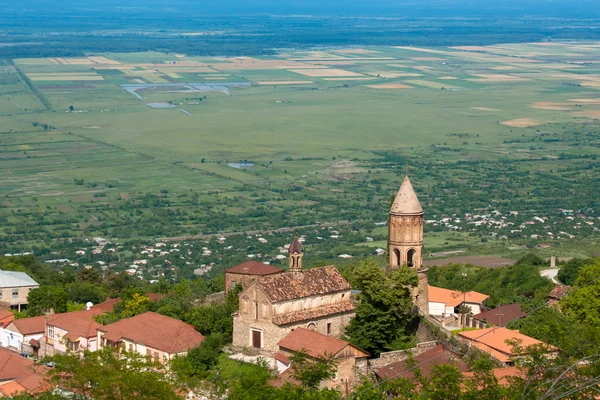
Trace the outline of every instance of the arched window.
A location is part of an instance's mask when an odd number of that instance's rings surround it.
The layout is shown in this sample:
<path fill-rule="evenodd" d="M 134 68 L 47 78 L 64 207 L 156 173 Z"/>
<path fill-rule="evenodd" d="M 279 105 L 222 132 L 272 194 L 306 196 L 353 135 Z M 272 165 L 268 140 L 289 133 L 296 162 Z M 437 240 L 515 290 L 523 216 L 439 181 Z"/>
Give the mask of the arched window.
<path fill-rule="evenodd" d="M 414 257 L 416 253 L 416 250 L 414 249 L 410 249 L 407 253 L 407 264 L 409 267 L 413 267 L 415 263 Z"/>
<path fill-rule="evenodd" d="M 307 327 L 308 330 L 312 330 L 315 331 L 316 329 L 316 324 L 311 322 L 311 323 L 308 324 Z"/>
<path fill-rule="evenodd" d="M 400 266 L 401 264 L 401 255 L 400 250 L 396 248 L 396 249 L 393 250 L 394 254 L 394 265 L 392 266 Z"/>

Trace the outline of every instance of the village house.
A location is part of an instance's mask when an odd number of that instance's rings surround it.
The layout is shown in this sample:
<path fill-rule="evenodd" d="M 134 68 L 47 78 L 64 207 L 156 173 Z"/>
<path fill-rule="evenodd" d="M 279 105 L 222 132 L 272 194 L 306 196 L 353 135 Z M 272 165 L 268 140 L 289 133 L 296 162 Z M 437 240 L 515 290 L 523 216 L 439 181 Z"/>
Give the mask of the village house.
<path fill-rule="evenodd" d="M 309 359 L 315 359 L 331 357 L 335 360 L 335 377 L 321 382 L 321 387 L 326 387 L 330 389 L 336 389 L 347 395 L 362 376 L 367 376 L 367 363 L 368 353 L 345 341 L 302 328 L 297 328 L 277 343 L 279 350 L 274 356 L 277 362 L 278 371 L 282 374 L 277 379 L 271 383 L 275 386 L 280 386 L 287 381 L 295 382 L 291 379 L 292 371 L 290 358 L 301 351 L 305 351 Z"/>
<path fill-rule="evenodd" d="M 188 350 L 198 347 L 204 339 L 203 335 L 196 331 L 194 327 L 177 319 L 152 312 L 148 312 L 136 316 L 118 321 L 108 325 L 97 327 L 97 340 L 99 348 L 110 347 L 115 347 L 149 357 L 155 362 L 166 363 L 174 357 L 180 355 L 185 355 Z"/>
<path fill-rule="evenodd" d="M 525 374 L 524 371 L 514 366 L 509 367 L 501 368 L 496 368 L 492 370 L 493 376 L 497 379 L 499 384 L 504 387 L 507 387 L 511 385 L 511 378 L 525 378 Z M 463 372 L 463 376 L 468 379 L 475 377 L 475 372 L 467 371 L 469 372 Z"/>
<path fill-rule="evenodd" d="M 459 307 L 463 304 L 469 308 L 472 314 L 480 314 L 484 306 L 484 301 L 490 297 L 488 295 L 472 291 L 464 293 L 460 291 L 441 288 L 429 285 L 428 289 L 429 303 L 429 314 L 437 316 L 450 316 L 458 314 Z"/>
<path fill-rule="evenodd" d="M 39 288 L 39 284 L 25 273 L 16 271 L 6 271 L 0 270 L 0 303 L 8 304 L 11 308 L 15 308 L 21 311 L 21 307 L 28 304 L 27 299 L 30 290 L 37 288 Z"/>
<path fill-rule="evenodd" d="M 39 340 L 43 337 L 45 330 L 45 316 L 37 316 L 35 317 L 17 319 L 11 322 L 4 330 L 4 337 L 1 338 L 2 346 L 16 351 L 23 354 L 32 354 L 37 355 L 37 351 L 39 348 Z"/>
<path fill-rule="evenodd" d="M 329 266 L 304 270 L 302 268 L 302 249 L 299 241 L 295 237 L 289 249 L 289 272 L 258 277 L 245 289 L 239 295 L 240 304 L 239 311 L 234 314 L 234 329 L 233 346 L 239 348 L 254 348 L 265 354 L 271 355 L 278 351 L 277 343 L 295 329 L 301 327 L 313 330 L 325 335 L 340 337 L 344 332 L 345 327 L 354 315 L 354 306 L 351 300 L 351 287 L 334 266 Z"/>
<path fill-rule="evenodd" d="M 0 347 L 0 398 L 21 394 L 25 394 L 36 395 L 48 389 L 44 379 L 46 367 L 39 366 L 35 366 L 34 361 L 23 357 L 18 353 L 8 349 Z"/>
<path fill-rule="evenodd" d="M 68 349 L 76 352 L 85 350 L 96 351 L 98 347 L 97 342 L 97 333 L 96 329 L 102 326 L 94 320 L 94 316 L 102 314 L 102 311 L 98 309 L 89 309 L 91 310 L 78 311 L 59 314 L 54 314 L 47 317 L 45 335 L 40 341 L 40 356 L 50 356 L 57 353 L 62 354 L 66 353 Z"/>
<path fill-rule="evenodd" d="M 545 345 L 544 343 L 538 340 L 522 334 L 517 330 L 512 330 L 502 327 L 492 327 L 486 329 L 458 332 L 459 338 L 473 346 L 487 353 L 501 362 L 507 364 L 513 364 L 516 358 L 526 356 L 527 350 L 530 346 Z M 549 346 L 550 352 L 553 353 L 559 349 Z M 518 342 L 517 349 L 510 342 Z"/>
<path fill-rule="evenodd" d="M 246 288 L 258 277 L 284 273 L 284 269 L 265 264 L 260 262 L 250 260 L 225 270 L 225 291 L 226 293 L 233 289 L 240 284 L 242 288 Z"/>
<path fill-rule="evenodd" d="M 386 380 L 402 378 L 411 379 L 415 378 L 415 366 L 417 364 L 424 378 L 430 378 L 432 374 L 432 366 L 437 365 L 449 364 L 455 366 L 462 372 L 468 371 L 469 367 L 459 356 L 448 349 L 444 345 L 440 344 L 416 356 L 410 362 L 408 359 L 396 362 L 377 369 L 373 371 L 379 380 Z"/>
<path fill-rule="evenodd" d="M 494 309 L 485 311 L 480 313 L 473 316 L 473 319 L 479 321 L 497 326 L 501 326 L 505 325 L 514 320 L 519 319 L 527 315 L 521 308 L 520 304 L 509 304 L 505 305 L 502 305 Z"/>

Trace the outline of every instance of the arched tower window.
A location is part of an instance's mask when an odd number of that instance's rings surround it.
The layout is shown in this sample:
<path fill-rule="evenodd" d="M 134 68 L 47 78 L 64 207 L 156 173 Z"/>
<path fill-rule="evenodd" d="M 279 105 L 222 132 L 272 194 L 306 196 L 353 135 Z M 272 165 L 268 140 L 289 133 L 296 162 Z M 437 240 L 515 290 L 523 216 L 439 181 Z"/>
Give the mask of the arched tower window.
<path fill-rule="evenodd" d="M 413 267 L 415 265 L 414 258 L 416 251 L 415 249 L 410 249 L 407 253 L 407 264 L 409 267 Z"/>
<path fill-rule="evenodd" d="M 394 256 L 394 266 L 400 266 L 401 264 L 401 255 L 400 250 L 396 248 L 396 249 L 393 250 Z"/>

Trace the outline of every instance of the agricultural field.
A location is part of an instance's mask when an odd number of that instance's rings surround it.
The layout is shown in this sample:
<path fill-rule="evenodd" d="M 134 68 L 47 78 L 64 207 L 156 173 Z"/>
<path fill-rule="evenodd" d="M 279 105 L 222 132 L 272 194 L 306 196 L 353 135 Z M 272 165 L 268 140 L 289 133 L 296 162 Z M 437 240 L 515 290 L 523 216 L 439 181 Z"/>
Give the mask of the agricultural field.
<path fill-rule="evenodd" d="M 179 237 L 316 225 L 350 224 L 352 233 L 335 246 L 314 244 L 313 253 L 332 258 L 343 252 L 358 256 L 369 254 L 386 236 L 381 231 L 374 241 L 362 243 L 376 222 L 385 221 L 390 197 L 408 171 L 420 197 L 431 234 L 461 233 L 462 240 L 430 240 L 428 251 L 463 249 L 469 254 L 481 252 L 503 256 L 542 244 L 567 253 L 580 238 L 593 238 L 600 223 L 597 196 L 600 125 L 600 42 L 545 43 L 451 47 L 360 47 L 294 51 L 259 57 L 200 57 L 155 52 L 90 54 L 85 57 L 0 60 L 0 250 L 7 252 L 26 251 L 51 252 L 54 241 L 102 236 L 127 240 Z"/>

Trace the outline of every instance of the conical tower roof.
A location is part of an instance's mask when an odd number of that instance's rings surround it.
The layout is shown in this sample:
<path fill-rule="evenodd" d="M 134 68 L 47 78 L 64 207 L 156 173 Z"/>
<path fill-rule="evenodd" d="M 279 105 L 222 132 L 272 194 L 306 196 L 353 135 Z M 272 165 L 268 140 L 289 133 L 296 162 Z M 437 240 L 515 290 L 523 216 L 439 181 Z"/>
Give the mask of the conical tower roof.
<path fill-rule="evenodd" d="M 302 254 L 302 248 L 301 244 L 296 235 L 294 235 L 294 237 L 290 245 L 289 249 L 289 253 L 292 254 Z"/>
<path fill-rule="evenodd" d="M 408 176 L 406 176 L 402 184 L 392 205 L 390 212 L 391 214 L 400 215 L 414 215 L 423 214 L 423 210 L 421 206 Z"/>

